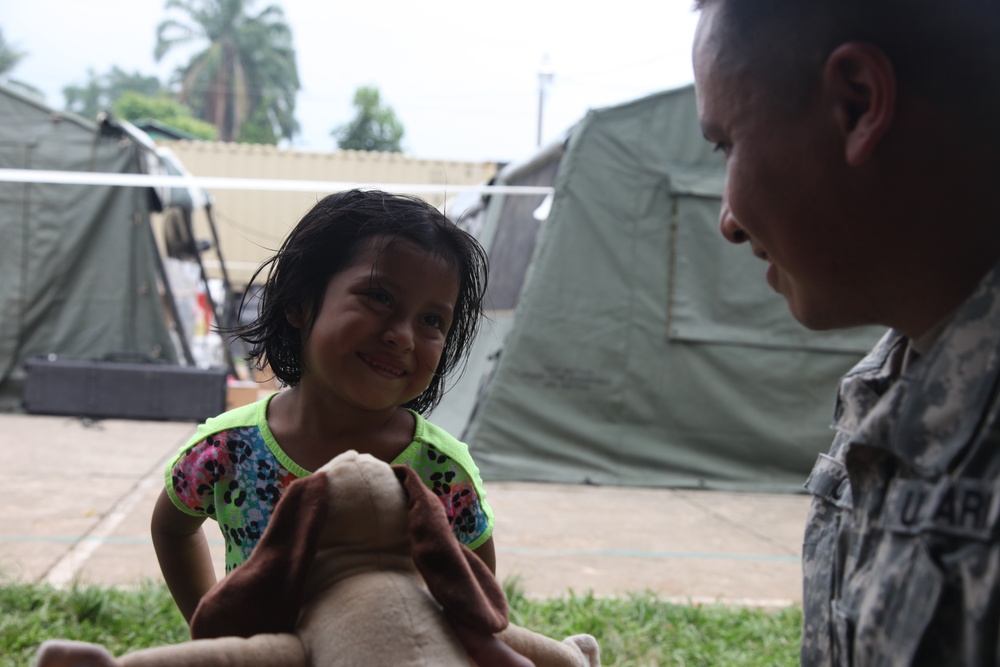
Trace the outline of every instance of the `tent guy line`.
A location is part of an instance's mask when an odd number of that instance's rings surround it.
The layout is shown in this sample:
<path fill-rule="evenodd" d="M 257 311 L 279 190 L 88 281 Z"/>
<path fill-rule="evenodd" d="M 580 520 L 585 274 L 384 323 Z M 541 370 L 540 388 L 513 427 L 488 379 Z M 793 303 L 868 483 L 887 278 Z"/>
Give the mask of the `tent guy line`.
<path fill-rule="evenodd" d="M 546 195 L 554 193 L 554 187 L 548 186 L 469 185 L 384 183 L 371 184 L 327 181 L 185 176 L 23 169 L 0 169 L 0 182 L 141 187 L 165 187 L 238 190 L 260 190 L 306 192 L 335 192 L 359 187 L 414 194 L 434 193 L 453 194 L 467 193 L 476 194 Z"/>

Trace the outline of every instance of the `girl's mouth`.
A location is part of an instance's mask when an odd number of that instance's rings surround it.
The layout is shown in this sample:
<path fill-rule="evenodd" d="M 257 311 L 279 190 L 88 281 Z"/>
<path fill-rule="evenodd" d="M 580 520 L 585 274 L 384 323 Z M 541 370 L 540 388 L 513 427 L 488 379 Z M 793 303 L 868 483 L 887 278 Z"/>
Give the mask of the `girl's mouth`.
<path fill-rule="evenodd" d="M 378 360 L 372 357 L 363 354 L 359 354 L 360 358 L 368 365 L 377 371 L 395 377 L 401 377 L 406 374 L 405 370 L 395 365 L 391 365 Z"/>

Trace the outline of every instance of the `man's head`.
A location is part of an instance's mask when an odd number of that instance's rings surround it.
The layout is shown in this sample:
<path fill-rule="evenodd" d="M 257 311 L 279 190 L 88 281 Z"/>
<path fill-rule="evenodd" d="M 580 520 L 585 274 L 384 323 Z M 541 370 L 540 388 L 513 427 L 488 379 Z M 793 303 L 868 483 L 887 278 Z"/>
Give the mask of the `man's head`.
<path fill-rule="evenodd" d="M 918 333 L 971 280 L 966 275 L 930 299 L 942 301 L 940 306 L 918 308 L 904 296 L 922 288 L 911 283 L 919 265 L 914 256 L 940 246 L 940 207 L 932 195 L 921 209 L 916 203 L 933 175 L 942 181 L 940 159 L 956 159 L 974 137 L 998 150 L 1000 59 L 995 35 L 1000 34 L 1000 3 L 988 0 L 706 0 L 697 4 L 702 14 L 695 40 L 694 65 L 703 133 L 728 155 L 729 174 L 721 224 L 723 234 L 732 242 L 749 242 L 755 254 L 769 261 L 768 282 L 788 300 L 792 313 L 807 326 L 818 329 L 877 323 Z M 940 266 L 929 267 L 947 274 L 958 260 L 939 253 Z"/>
<path fill-rule="evenodd" d="M 716 12 L 715 37 L 725 46 L 724 57 L 728 66 L 742 68 L 759 75 L 758 82 L 776 95 L 787 96 L 786 103 L 803 103 L 806 96 L 816 93 L 816 75 L 828 56 L 838 45 L 860 41 L 878 47 L 890 60 L 899 83 L 951 112 L 992 118 L 999 102 L 996 83 L 1000 69 L 1000 4 L 992 0 L 770 0 L 695 0 L 696 10 Z"/>

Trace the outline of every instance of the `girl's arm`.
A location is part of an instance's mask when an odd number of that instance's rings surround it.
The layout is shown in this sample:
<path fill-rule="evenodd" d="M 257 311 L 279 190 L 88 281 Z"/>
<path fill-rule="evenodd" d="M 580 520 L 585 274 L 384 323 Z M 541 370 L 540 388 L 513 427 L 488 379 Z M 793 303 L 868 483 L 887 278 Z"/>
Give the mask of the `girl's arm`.
<path fill-rule="evenodd" d="M 488 567 L 493 574 L 496 575 L 496 560 L 494 540 L 492 534 L 489 538 L 473 551 Z"/>
<path fill-rule="evenodd" d="M 216 582 L 215 570 L 202 526 L 205 518 L 188 515 L 176 507 L 164 489 L 158 498 L 152 514 L 151 531 L 153 544 L 164 579 L 177 605 L 185 619 L 189 623 L 200 600 Z"/>

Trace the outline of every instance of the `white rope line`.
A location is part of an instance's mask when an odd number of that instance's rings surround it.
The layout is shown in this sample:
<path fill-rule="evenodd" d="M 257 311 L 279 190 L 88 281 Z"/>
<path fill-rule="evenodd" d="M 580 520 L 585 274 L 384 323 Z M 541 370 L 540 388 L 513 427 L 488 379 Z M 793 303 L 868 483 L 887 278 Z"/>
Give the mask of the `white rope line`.
<path fill-rule="evenodd" d="M 450 194 L 470 193 L 524 195 L 547 195 L 554 192 L 554 188 L 549 186 L 476 185 L 374 183 L 369 184 L 331 181 L 215 177 L 138 174 L 21 169 L 0 169 L 0 182 L 19 183 L 38 183 L 138 187 L 159 187 L 198 188 L 208 190 L 257 190 L 315 192 L 335 192 L 356 188 L 376 188 L 388 191 L 415 194 L 433 193 Z"/>

